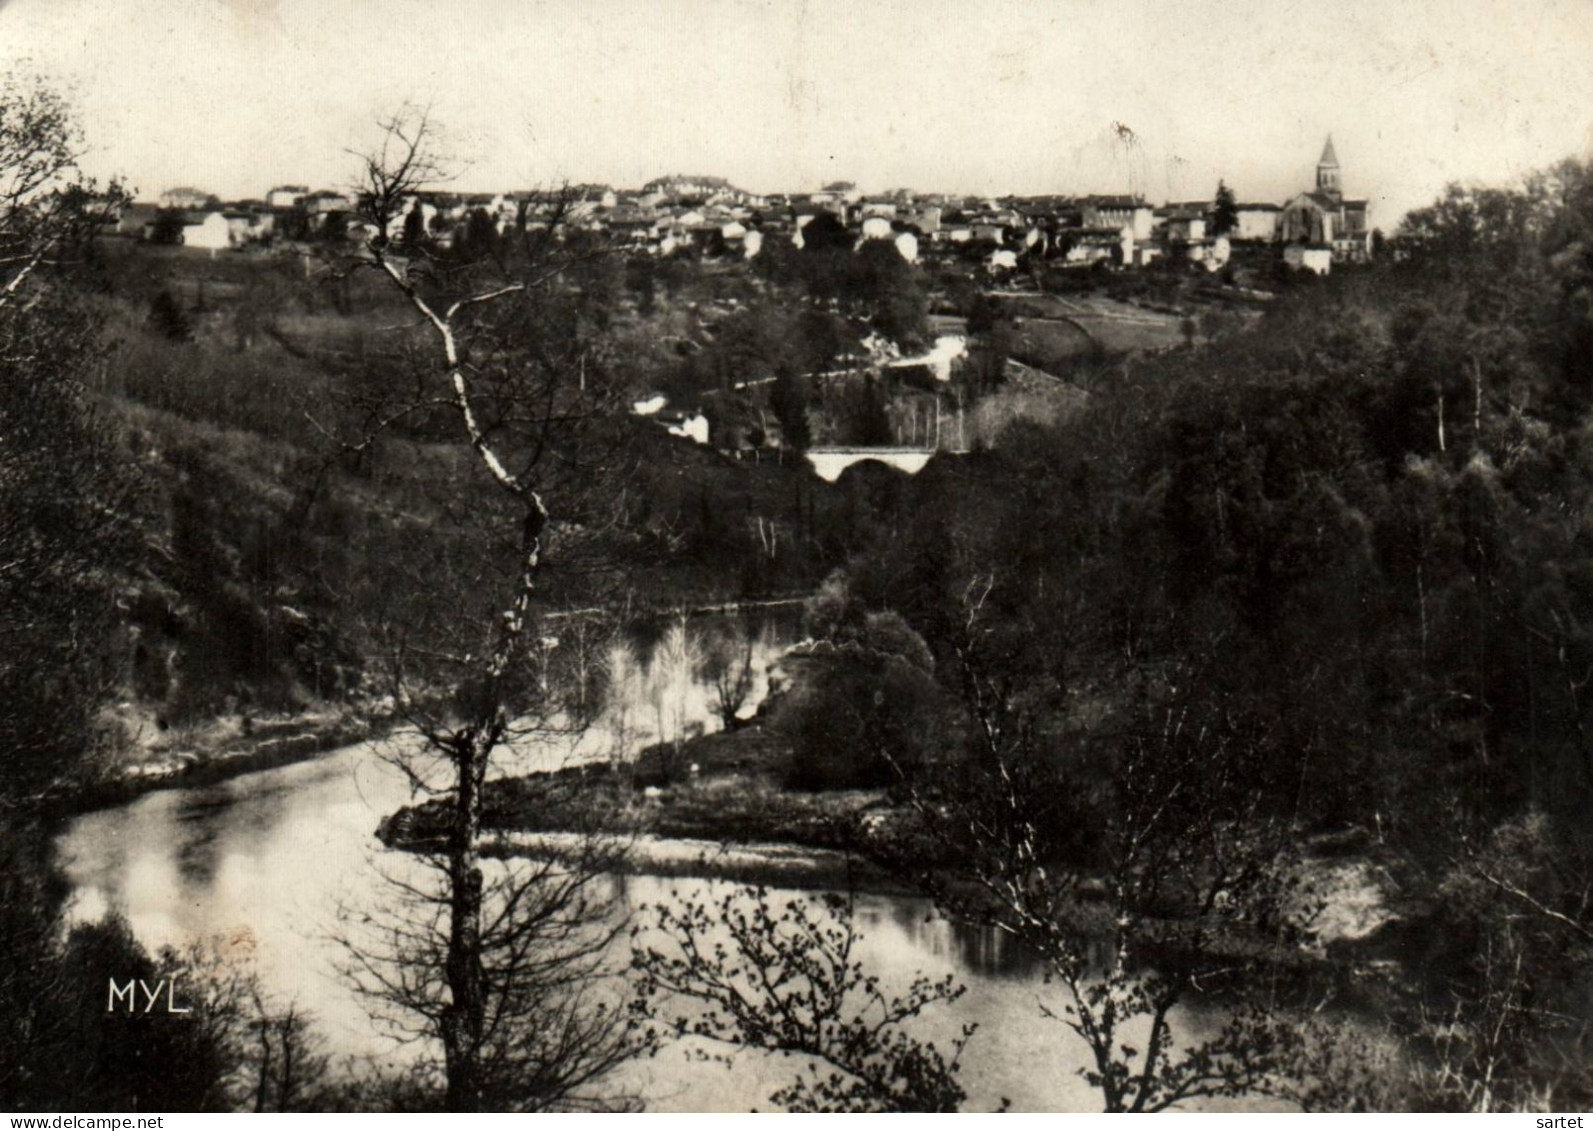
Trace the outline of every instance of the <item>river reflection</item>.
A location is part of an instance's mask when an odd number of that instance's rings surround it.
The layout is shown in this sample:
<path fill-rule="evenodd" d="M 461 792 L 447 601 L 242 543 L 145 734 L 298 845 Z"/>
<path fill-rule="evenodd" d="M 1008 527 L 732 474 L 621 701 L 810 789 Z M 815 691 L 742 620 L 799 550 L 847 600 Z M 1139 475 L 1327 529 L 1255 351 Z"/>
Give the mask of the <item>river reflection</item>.
<path fill-rule="evenodd" d="M 311 1008 L 331 1052 L 394 1062 L 403 1056 L 370 1020 L 367 1004 L 339 972 L 342 952 L 334 941 L 340 909 L 373 909 L 383 897 L 382 874 L 412 867 L 409 857 L 385 851 L 373 836 L 379 820 L 411 799 L 405 776 L 368 746 L 356 746 L 311 761 L 243 776 L 206 788 L 163 791 L 74 819 L 57 838 L 58 860 L 73 889 L 72 916 L 88 921 L 116 908 L 149 948 L 219 938 L 235 953 L 252 955 L 267 991 Z M 1099 1104 L 1078 1076 L 1082 1047 L 1062 1026 L 1039 1015 L 1038 1000 L 1049 992 L 1034 961 L 1007 938 L 951 925 L 922 900 L 864 895 L 855 903 L 862 960 L 898 993 L 920 973 L 937 979 L 951 972 L 969 988 L 963 999 L 926 1017 L 923 1033 L 944 1047 L 965 1021 L 981 1026 L 965 1054 L 962 1078 L 973 1108 L 992 1108 L 1005 1096 L 1020 1110 L 1097 1110 Z M 732 1068 L 690 1060 L 679 1047 L 626 1067 L 621 1083 L 657 1110 L 743 1110 L 768 1106 L 768 1095 L 790 1079 L 795 1066 L 779 1057 L 739 1053 Z M 678 898 L 718 899 L 730 886 L 718 882 L 631 876 L 613 878 L 617 908 L 630 909 Z M 1183 1020 L 1188 1034 L 1205 1026 L 1198 1013 Z M 568 758 L 568 751 L 542 751 L 544 758 Z"/>

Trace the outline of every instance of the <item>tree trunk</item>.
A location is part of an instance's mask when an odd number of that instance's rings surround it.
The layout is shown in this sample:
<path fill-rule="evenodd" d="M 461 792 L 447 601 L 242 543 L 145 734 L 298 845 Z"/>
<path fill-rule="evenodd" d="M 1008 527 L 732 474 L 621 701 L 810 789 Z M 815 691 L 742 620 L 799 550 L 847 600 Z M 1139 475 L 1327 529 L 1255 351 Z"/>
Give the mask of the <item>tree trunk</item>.
<path fill-rule="evenodd" d="M 481 791 L 491 742 L 477 731 L 462 739 L 456 753 L 458 778 L 448 845 L 448 869 L 450 893 L 450 920 L 445 972 L 452 999 L 441 1021 L 447 1080 L 447 1109 L 454 1112 L 476 1112 L 482 1109 L 481 1048 L 485 1024 L 485 994 L 481 957 L 482 875 L 477 844 L 481 819 Z"/>
<path fill-rule="evenodd" d="M 482 923 L 483 881 L 478 844 L 481 826 L 484 780 L 490 758 L 509 725 L 510 705 L 507 684 L 523 642 L 548 514 L 534 492 L 524 492 L 527 508 L 522 531 L 522 569 L 519 587 L 501 625 L 497 647 L 489 665 L 487 697 L 477 718 L 458 737 L 453 751 L 456 779 L 448 847 L 450 918 L 445 970 L 451 1000 L 441 1020 L 447 1079 L 447 1107 L 456 1113 L 481 1111 L 483 1085 L 481 1059 L 486 1020 L 486 993 L 482 960 Z"/>

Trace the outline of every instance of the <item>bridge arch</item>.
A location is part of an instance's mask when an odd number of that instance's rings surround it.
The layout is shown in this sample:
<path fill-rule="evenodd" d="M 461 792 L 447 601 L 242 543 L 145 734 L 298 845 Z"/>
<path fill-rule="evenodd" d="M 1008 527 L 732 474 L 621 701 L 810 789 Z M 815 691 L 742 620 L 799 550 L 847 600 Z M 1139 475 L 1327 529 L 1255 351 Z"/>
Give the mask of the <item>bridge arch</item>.
<path fill-rule="evenodd" d="M 821 447 L 807 449 L 805 456 L 817 475 L 826 482 L 835 483 L 848 466 L 870 460 L 885 464 L 909 474 L 917 474 L 935 453 L 932 449 L 888 447 Z"/>

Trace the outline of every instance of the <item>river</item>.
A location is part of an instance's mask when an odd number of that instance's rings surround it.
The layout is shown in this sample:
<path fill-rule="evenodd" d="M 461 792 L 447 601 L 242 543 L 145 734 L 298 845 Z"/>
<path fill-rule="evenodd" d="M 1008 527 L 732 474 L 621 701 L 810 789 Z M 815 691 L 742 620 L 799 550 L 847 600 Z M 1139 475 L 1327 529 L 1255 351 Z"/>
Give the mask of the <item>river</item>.
<path fill-rule="evenodd" d="M 404 856 L 385 850 L 373 835 L 379 820 L 411 799 L 407 779 L 374 748 L 362 743 L 301 763 L 241 776 L 204 788 L 165 790 L 73 819 L 57 838 L 57 856 L 72 889 L 71 915 L 85 921 L 117 909 L 149 948 L 215 939 L 228 953 L 252 957 L 267 992 L 310 1008 L 331 1052 L 395 1062 L 404 1055 L 379 1031 L 341 969 L 340 912 L 358 914 L 382 897 L 382 872 L 406 867 Z M 971 1109 L 992 1108 L 1005 1096 L 1019 1110 L 1098 1110 L 1098 1100 L 1078 1075 L 1084 1048 L 1060 1023 L 1042 1018 L 1037 1000 L 1055 995 L 1030 962 L 999 938 L 950 925 L 921 900 L 865 895 L 857 904 L 862 959 L 887 985 L 903 989 L 918 972 L 938 978 L 952 972 L 968 989 L 962 1000 L 938 1009 L 926 1032 L 942 1041 L 964 1021 L 981 1026 L 964 1056 L 962 1078 Z M 791 1076 L 791 1065 L 775 1057 L 742 1052 L 730 1072 L 722 1065 L 689 1060 L 677 1047 L 624 1069 L 624 1084 L 657 1110 L 743 1110 L 769 1107 L 767 1096 Z M 713 708 L 704 689 L 678 679 L 662 710 L 649 702 L 669 654 L 667 635 L 633 671 L 626 712 L 651 716 L 656 730 L 711 728 Z M 679 896 L 712 897 L 725 890 L 720 881 L 664 879 L 642 875 L 615 879 L 621 902 L 633 909 Z M 581 741 L 519 751 L 520 769 L 602 755 L 615 737 L 613 711 Z M 1198 1010 L 1182 1019 L 1186 1037 L 1206 1028 L 1207 1020 Z M 764 653 L 778 651 L 778 641 L 765 640 Z"/>

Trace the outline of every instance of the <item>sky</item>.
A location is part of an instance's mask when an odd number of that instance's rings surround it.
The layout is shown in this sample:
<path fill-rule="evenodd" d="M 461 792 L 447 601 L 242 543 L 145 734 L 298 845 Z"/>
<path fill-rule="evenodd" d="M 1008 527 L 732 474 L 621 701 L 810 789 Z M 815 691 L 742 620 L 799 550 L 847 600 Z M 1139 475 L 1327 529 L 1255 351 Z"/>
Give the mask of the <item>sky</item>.
<path fill-rule="evenodd" d="M 226 198 L 260 197 L 275 183 L 346 188 L 377 137 L 376 121 L 407 102 L 430 106 L 457 190 L 499 190 L 591 181 L 632 188 L 664 173 L 718 174 L 751 191 L 810 191 L 834 179 L 865 188 L 994 194 L 1140 192 L 1154 201 L 1209 198 L 1221 177 L 1244 199 L 1276 202 L 1310 186 L 1325 136 L 1333 134 L 1347 196 L 1370 199 L 1373 223 L 1392 228 L 1406 209 L 1428 202 L 1450 181 L 1503 184 L 1567 156 L 1593 157 L 1593 0 L 574 0 L 0 0 L 0 68 L 41 74 L 70 92 L 83 120 L 88 172 L 123 175 L 145 200 L 174 185 L 195 185 Z"/>

